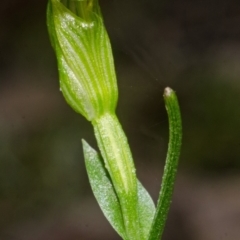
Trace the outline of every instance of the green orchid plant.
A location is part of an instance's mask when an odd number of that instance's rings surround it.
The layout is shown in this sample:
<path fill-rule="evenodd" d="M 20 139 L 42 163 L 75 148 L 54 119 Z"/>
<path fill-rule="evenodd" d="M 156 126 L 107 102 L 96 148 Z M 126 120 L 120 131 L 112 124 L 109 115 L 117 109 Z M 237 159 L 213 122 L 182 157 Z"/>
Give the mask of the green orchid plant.
<path fill-rule="evenodd" d="M 167 157 L 158 201 L 156 207 L 147 191 L 137 178 L 136 171 L 127 139 L 115 113 L 118 97 L 118 91 L 111 46 L 103 21 L 98 0 L 49 0 L 47 11 L 47 22 L 51 43 L 56 53 L 60 82 L 60 88 L 67 102 L 74 110 L 82 115 L 92 124 L 100 152 L 95 151 L 86 141 L 82 140 L 85 162 L 90 184 L 96 199 L 105 216 L 116 231 L 124 240 L 157 240 L 162 236 L 172 196 L 181 144 L 181 120 L 179 106 L 175 92 L 168 87 L 164 91 L 164 98 L 169 120 L 170 136 Z"/>

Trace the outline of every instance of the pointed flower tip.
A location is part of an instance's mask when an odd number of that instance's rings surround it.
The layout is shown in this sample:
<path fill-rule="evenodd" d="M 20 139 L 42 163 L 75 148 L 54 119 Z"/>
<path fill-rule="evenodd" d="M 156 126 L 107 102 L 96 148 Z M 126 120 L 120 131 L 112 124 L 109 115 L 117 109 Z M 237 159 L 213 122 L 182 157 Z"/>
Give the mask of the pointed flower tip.
<path fill-rule="evenodd" d="M 100 15 L 100 10 L 98 4 L 98 0 L 60 0 L 61 3 L 74 14 L 79 17 L 83 20 L 89 22 L 89 21 L 93 21 L 93 15 L 95 14 Z"/>

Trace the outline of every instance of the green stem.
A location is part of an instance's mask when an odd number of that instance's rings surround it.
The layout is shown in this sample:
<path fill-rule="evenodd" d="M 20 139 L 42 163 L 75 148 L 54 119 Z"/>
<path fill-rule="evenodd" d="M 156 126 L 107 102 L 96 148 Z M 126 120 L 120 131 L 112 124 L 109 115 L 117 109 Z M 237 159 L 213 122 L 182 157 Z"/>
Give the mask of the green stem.
<path fill-rule="evenodd" d="M 156 240 L 161 239 L 162 234 L 164 229 L 169 209 L 171 202 L 177 170 L 179 156 L 180 152 L 182 136 L 182 128 L 180 111 L 176 94 L 172 89 L 166 88 L 164 92 L 164 98 L 169 120 L 169 129 L 170 133 L 169 140 L 168 151 L 162 180 L 161 189 L 158 200 L 156 212 L 151 229 L 148 240 Z"/>
<path fill-rule="evenodd" d="M 142 236 L 139 227 L 137 203 L 137 181 L 134 164 L 127 140 L 127 139 L 117 118 L 115 114 L 106 113 L 92 122 L 94 129 L 95 135 L 103 158 L 107 169 L 110 175 L 120 203 L 123 217 L 124 221 L 125 230 L 129 240 L 141 240 Z"/>

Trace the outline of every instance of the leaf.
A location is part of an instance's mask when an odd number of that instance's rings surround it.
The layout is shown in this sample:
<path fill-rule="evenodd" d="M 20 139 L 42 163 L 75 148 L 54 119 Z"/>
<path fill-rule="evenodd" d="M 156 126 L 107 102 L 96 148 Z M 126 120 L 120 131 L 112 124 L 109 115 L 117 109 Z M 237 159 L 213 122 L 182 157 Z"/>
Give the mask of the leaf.
<path fill-rule="evenodd" d="M 182 131 L 181 116 L 178 102 L 177 97 L 175 93 L 171 88 L 167 87 L 164 92 L 164 96 L 165 104 L 167 110 L 169 122 L 169 134 L 170 132 L 169 140 L 167 156 L 163 174 L 161 188 L 158 201 L 157 203 L 157 207 L 152 226 L 150 231 L 148 240 L 156 240 L 161 239 L 165 225 L 167 217 L 171 202 L 177 170 L 180 151 L 182 139 Z"/>
<path fill-rule="evenodd" d="M 84 155 L 86 167 L 91 187 L 95 197 L 103 213 L 113 227 L 123 239 L 127 239 L 126 236 L 125 231 L 122 214 L 120 205 L 112 183 L 107 175 L 107 171 L 104 166 L 100 156 L 86 141 L 82 140 Z"/>
<path fill-rule="evenodd" d="M 139 180 L 138 182 L 138 207 L 140 223 L 140 227 L 144 236 L 144 239 L 147 239 L 151 226 L 154 217 L 155 211 L 155 206 L 153 201 L 151 197 L 147 191 L 143 186 Z"/>
<path fill-rule="evenodd" d="M 83 144 L 84 156 L 88 175 L 91 186 L 94 194 L 104 214 L 113 227 L 124 240 L 125 232 L 124 225 L 120 205 L 112 183 L 107 174 L 107 171 L 104 167 L 100 155 L 83 140 Z M 138 209 L 140 222 L 140 226 L 142 230 L 145 240 L 147 238 L 151 225 L 155 212 L 155 206 L 152 199 L 149 194 L 140 182 L 138 181 L 137 188 L 138 186 Z"/>

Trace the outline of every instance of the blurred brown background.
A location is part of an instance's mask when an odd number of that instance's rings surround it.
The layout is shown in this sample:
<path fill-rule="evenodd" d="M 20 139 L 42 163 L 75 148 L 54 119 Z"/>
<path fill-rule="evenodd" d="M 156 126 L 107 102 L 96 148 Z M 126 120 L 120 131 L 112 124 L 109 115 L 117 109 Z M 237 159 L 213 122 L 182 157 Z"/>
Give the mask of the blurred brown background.
<path fill-rule="evenodd" d="M 177 91 L 182 112 L 184 138 L 179 170 L 172 204 L 163 240 L 240 240 L 240 67 L 240 2 L 236 0 L 180 0 L 100 0 L 106 24 L 112 43 L 118 77 L 120 97 L 117 112 L 128 137 L 136 163 L 138 176 L 156 201 L 159 189 L 168 140 L 168 121 L 162 97 L 164 87 L 169 86 Z M 91 192 L 84 166 L 81 145 L 81 137 L 96 147 L 91 125 L 67 106 L 59 90 L 56 62 L 54 54 L 49 42 L 45 21 L 46 0 L 13 0 L 1 2 L 0 9 L 0 209 L 0 240 L 83 240 L 120 239 L 104 218 Z"/>

